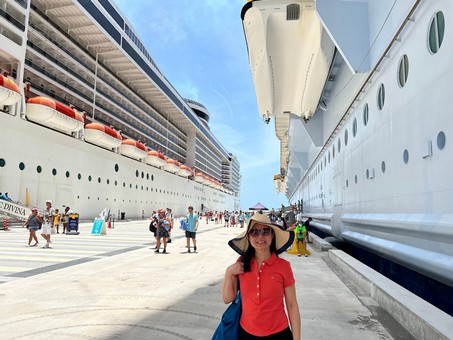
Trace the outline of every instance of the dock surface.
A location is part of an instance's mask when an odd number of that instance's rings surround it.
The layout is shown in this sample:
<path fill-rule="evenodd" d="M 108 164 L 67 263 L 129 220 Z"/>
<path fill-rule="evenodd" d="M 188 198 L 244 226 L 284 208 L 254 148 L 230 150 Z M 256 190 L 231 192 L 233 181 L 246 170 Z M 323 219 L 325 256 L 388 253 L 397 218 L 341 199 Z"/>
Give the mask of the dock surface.
<path fill-rule="evenodd" d="M 167 248 L 168 254 L 154 254 L 155 241 L 148 229 L 148 220 L 115 223 L 115 227 L 107 230 L 107 235 L 91 235 L 92 223 L 81 223 L 78 235 L 52 234 L 52 249 L 37 247 L 27 248 L 28 232 L 25 228 L 12 227 L 9 231 L 0 231 L 0 333 L 3 339 L 166 339 L 210 339 L 226 306 L 222 301 L 220 289 L 226 267 L 237 260 L 237 254 L 227 245 L 227 241 L 241 233 L 241 228 L 225 228 L 220 224 L 202 222 L 197 233 L 197 253 L 187 253 L 186 240 L 182 230 L 174 229 L 171 242 Z M 314 249 L 310 244 L 311 256 L 301 257 L 285 253 L 280 256 L 291 262 L 296 280 L 296 287 L 302 322 L 302 339 L 335 339 L 339 340 L 386 339 L 412 339 L 411 335 L 349 278 L 347 274 L 329 258 L 328 252 Z M 44 246 L 44 239 L 40 238 L 40 245 Z"/>

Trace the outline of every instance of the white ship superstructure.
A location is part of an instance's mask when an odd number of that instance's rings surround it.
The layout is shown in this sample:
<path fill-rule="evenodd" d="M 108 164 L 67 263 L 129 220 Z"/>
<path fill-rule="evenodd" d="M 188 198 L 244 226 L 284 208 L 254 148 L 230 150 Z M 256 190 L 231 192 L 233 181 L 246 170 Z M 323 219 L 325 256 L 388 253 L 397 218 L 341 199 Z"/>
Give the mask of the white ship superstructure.
<path fill-rule="evenodd" d="M 209 113 L 202 104 L 182 98 L 160 71 L 131 25 L 111 0 L 45 0 L 21 1 L 5 0 L 0 11 L 0 66 L 5 74 L 0 85 L 0 124 L 2 139 L 0 150 L 0 191 L 7 192 L 15 200 L 41 206 L 45 199 L 51 199 L 59 206 L 69 206 L 87 219 L 95 216 L 106 207 L 113 213 L 125 213 L 126 217 L 148 216 L 152 211 L 162 207 L 171 207 L 176 215 L 185 213 L 188 205 L 193 205 L 196 210 L 233 210 L 239 206 L 240 183 L 234 183 L 222 177 L 225 166 L 230 165 L 231 156 L 208 128 Z M 197 172 L 206 177 L 206 182 L 200 184 L 194 180 Z"/>
<path fill-rule="evenodd" d="M 446 0 L 347 1 L 335 0 L 264 0 L 247 2 L 241 13 L 260 113 L 265 121 L 275 123 L 275 131 L 281 143 L 281 172 L 274 177 L 276 189 L 285 194 L 291 203 L 303 206 L 304 215 L 313 217 L 313 224 L 317 229 L 403 265 L 449 286 L 453 286 L 453 184 L 449 177 L 453 164 L 453 150 L 448 142 L 453 134 L 453 117 L 449 111 L 451 80 L 453 76 L 453 30 L 449 27 L 453 21 L 453 2 Z"/>

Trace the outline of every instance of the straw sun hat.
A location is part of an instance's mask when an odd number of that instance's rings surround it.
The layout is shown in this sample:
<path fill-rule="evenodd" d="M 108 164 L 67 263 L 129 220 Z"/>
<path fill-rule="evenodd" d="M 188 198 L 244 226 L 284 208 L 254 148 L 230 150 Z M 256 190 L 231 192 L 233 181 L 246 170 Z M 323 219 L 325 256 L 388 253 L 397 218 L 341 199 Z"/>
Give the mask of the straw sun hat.
<path fill-rule="evenodd" d="M 248 233 L 256 223 L 257 224 L 271 227 L 274 231 L 277 253 L 279 254 L 285 251 L 288 247 L 292 245 L 295 236 L 293 231 L 286 231 L 282 229 L 279 225 L 272 224 L 267 216 L 263 214 L 256 214 L 250 218 L 247 228 L 247 230 L 242 233 L 237 237 L 233 239 L 228 242 L 229 246 L 239 254 L 243 255 L 247 249 L 249 245 L 248 237 Z"/>

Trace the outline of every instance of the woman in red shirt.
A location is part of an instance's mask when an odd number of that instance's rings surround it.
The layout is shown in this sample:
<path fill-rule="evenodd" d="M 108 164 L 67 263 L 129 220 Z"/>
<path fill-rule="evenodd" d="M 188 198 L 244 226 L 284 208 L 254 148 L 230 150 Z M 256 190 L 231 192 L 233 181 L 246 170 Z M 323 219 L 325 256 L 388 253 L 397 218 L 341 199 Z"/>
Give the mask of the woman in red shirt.
<path fill-rule="evenodd" d="M 284 231 L 277 225 L 272 224 L 266 216 L 261 214 L 256 214 L 249 221 L 247 230 L 237 237 L 229 242 L 230 246 L 241 255 L 237 262 L 226 269 L 222 292 L 223 299 L 226 304 L 230 303 L 235 299 L 238 288 L 238 276 L 240 281 L 240 289 L 242 301 L 242 313 L 240 321 L 240 330 L 239 339 L 301 339 L 301 325 L 299 309 L 297 301 L 294 276 L 289 262 L 277 256 L 290 246 L 294 239 L 294 233 L 290 231 Z M 285 312 L 285 305 L 283 299 L 285 299 L 287 316 Z"/>

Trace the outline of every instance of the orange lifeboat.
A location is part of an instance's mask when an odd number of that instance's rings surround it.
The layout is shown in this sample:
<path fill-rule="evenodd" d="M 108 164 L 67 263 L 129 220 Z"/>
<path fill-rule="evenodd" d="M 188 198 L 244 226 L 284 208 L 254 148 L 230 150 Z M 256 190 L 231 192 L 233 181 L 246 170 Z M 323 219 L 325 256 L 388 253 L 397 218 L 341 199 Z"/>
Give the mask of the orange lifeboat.
<path fill-rule="evenodd" d="M 148 151 L 145 145 L 142 143 L 138 141 L 130 139 L 126 139 L 121 142 L 120 152 L 121 154 L 131 158 L 139 160 L 143 159 L 147 155 Z"/>
<path fill-rule="evenodd" d="M 17 103 L 20 99 L 21 97 L 20 90 L 18 86 L 15 82 L 8 78 L 2 75 L 0 75 L 0 105 L 8 106 L 9 105 L 13 105 Z"/>
<path fill-rule="evenodd" d="M 166 157 L 161 153 L 157 151 L 149 151 L 146 157 L 145 162 L 148 164 L 159 168 L 165 165 L 166 163 Z"/>
<path fill-rule="evenodd" d="M 68 134 L 79 131 L 83 128 L 84 120 L 82 114 L 72 108 L 52 99 L 44 97 L 35 97 L 28 100 L 26 106 L 26 115 L 29 120 L 51 128 Z"/>
<path fill-rule="evenodd" d="M 121 144 L 122 138 L 120 133 L 114 129 L 98 123 L 90 123 L 85 126 L 84 138 L 87 142 L 109 149 L 118 148 Z"/>
<path fill-rule="evenodd" d="M 204 174 L 200 172 L 201 173 L 196 173 L 195 176 L 195 181 L 198 183 L 203 183 L 205 179 L 205 175 Z"/>
<path fill-rule="evenodd" d="M 191 175 L 192 173 L 192 171 L 190 167 L 186 165 L 180 165 L 179 170 L 177 172 L 178 175 L 182 177 L 187 177 Z"/>
<path fill-rule="evenodd" d="M 165 170 L 172 173 L 176 173 L 179 169 L 180 163 L 175 160 L 171 159 L 167 159 L 166 162 L 167 163 L 163 166 L 164 170 Z"/>

